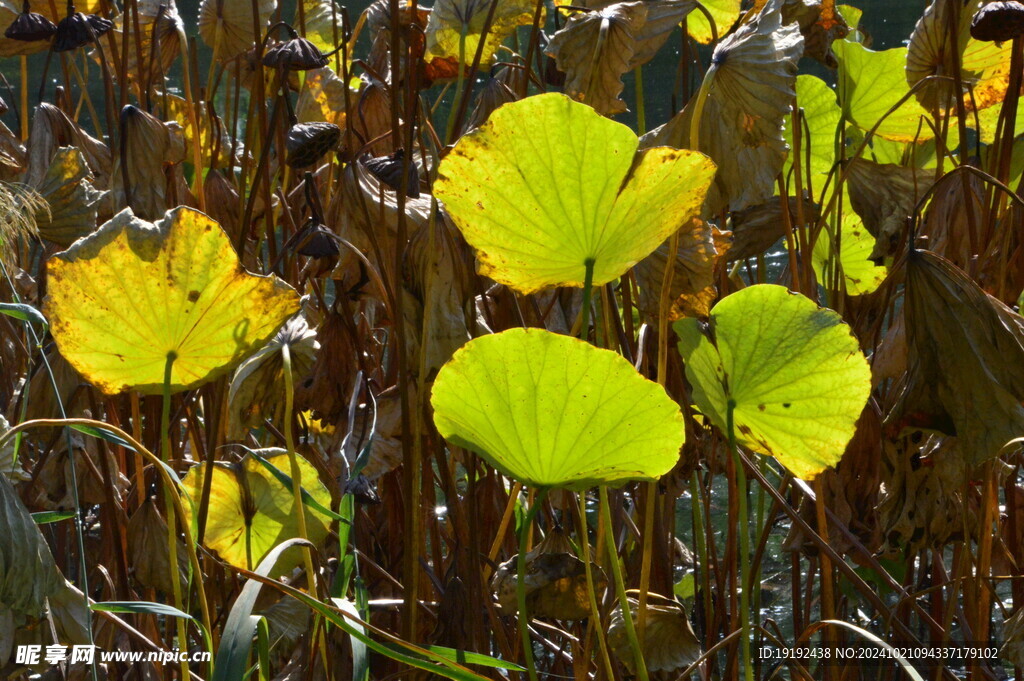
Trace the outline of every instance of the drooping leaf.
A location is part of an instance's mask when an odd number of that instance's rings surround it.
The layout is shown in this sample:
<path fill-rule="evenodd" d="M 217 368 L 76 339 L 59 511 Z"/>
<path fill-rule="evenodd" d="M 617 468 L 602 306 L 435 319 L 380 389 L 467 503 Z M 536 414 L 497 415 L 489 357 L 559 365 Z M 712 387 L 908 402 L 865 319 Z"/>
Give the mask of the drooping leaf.
<path fill-rule="evenodd" d="M 180 54 L 180 40 L 184 33 L 184 23 L 173 0 L 137 0 L 133 12 L 124 12 L 116 16 L 108 39 L 117 55 L 127 54 L 126 72 L 129 79 L 146 89 L 152 84 L 162 84 L 164 77 L 168 76 L 174 61 Z M 129 29 L 130 38 L 128 49 L 122 44 L 125 20 L 130 20 Z M 100 57 L 99 52 L 94 50 L 92 57 L 98 62 Z M 138 33 L 135 27 L 135 11 L 138 16 Z"/>
<path fill-rule="evenodd" d="M 73 147 L 62 147 L 57 152 L 46 174 L 36 189 L 49 205 L 48 210 L 36 211 L 36 223 L 41 236 L 65 248 L 79 238 L 95 231 L 99 207 L 105 193 L 95 190 L 91 180 L 92 176 L 81 152 Z"/>
<path fill-rule="evenodd" d="M 676 462 L 684 436 L 681 412 L 660 386 L 642 377 L 622 356 L 576 339 L 541 330 L 520 328 L 474 339 L 457 352 L 436 376 L 431 399 L 436 427 L 449 442 L 476 452 L 505 475 L 538 488 L 561 487 L 579 490 L 599 484 L 617 484 L 630 480 L 653 480 L 668 472 Z"/>
<path fill-rule="evenodd" d="M 849 194 L 849 205 L 863 219 L 863 224 L 871 235 L 875 237 L 877 244 L 871 256 L 880 259 L 894 251 L 905 228 L 907 218 L 913 214 L 919 197 L 926 191 L 930 177 L 929 173 L 894 164 L 883 164 L 863 159 L 853 159 L 848 165 L 846 188 Z"/>
<path fill-rule="evenodd" d="M 113 174 L 113 199 L 117 205 L 126 205 L 139 217 L 145 220 L 156 220 L 178 203 L 170 199 L 176 192 L 169 191 L 168 185 L 176 184 L 185 192 L 184 181 L 179 164 L 186 159 L 185 141 L 182 128 L 176 121 L 166 122 L 129 104 L 121 112 L 121 143 L 124 147 L 124 153 L 116 155 Z"/>
<path fill-rule="evenodd" d="M 566 73 L 565 92 L 573 98 L 591 105 L 599 112 L 606 115 L 624 112 L 627 106 L 619 97 L 623 87 L 622 74 L 648 62 L 668 38 L 670 33 L 695 7 L 693 0 L 649 0 L 644 2 L 588 3 L 594 11 L 575 13 L 552 38 L 545 52 L 555 59 L 559 70 Z"/>
<path fill-rule="evenodd" d="M 765 202 L 731 214 L 732 244 L 727 253 L 727 259 L 731 261 L 754 257 L 765 253 L 785 236 L 785 218 L 783 214 L 783 205 L 779 198 L 774 197 Z M 788 197 L 787 206 L 791 228 L 795 230 L 809 225 L 817 220 L 820 214 L 819 206 L 806 199 L 802 205 L 803 225 L 799 220 L 801 212 L 795 197 Z"/>
<path fill-rule="evenodd" d="M 48 545 L 17 493 L 5 475 L 0 475 L 0 524 L 4 529 L 5 540 L 0 543 L 0 606 L 12 610 L 20 621 L 24 616 L 39 617 L 43 614 L 47 599 L 62 590 L 65 581 L 57 567 Z"/>
<path fill-rule="evenodd" d="M 242 269 L 228 237 L 215 221 L 193 209 L 181 207 L 167 213 L 157 224 L 144 222 L 125 209 L 96 231 L 48 261 L 49 293 L 43 308 L 60 351 L 80 373 L 109 395 L 131 387 L 146 393 L 161 393 L 168 355 L 175 355 L 170 381 L 173 392 L 195 387 L 233 368 L 267 340 L 298 307 L 298 294 L 277 278 L 253 276 Z"/>
<path fill-rule="evenodd" d="M 525 293 L 560 285 L 583 286 L 587 261 L 593 261 L 595 286 L 614 280 L 699 213 L 715 167 L 702 153 L 656 147 L 643 153 L 634 165 L 638 141 L 631 129 L 602 117 L 591 108 L 559 94 L 542 94 L 500 107 L 480 129 L 463 137 L 442 163 L 433 189 L 480 258 L 480 272 Z"/>
<path fill-rule="evenodd" d="M 1024 320 L 999 301 L 987 294 L 961 270 L 944 258 L 927 251 L 915 251 L 907 256 L 904 312 L 907 337 L 909 366 L 907 381 L 899 400 L 886 419 L 886 425 L 896 430 L 923 429 L 956 436 L 961 445 L 962 455 L 974 466 L 999 454 L 1006 443 L 1024 433 Z"/>
<path fill-rule="evenodd" d="M 559 70 L 566 73 L 565 93 L 577 100 L 588 104 L 601 114 L 610 115 L 625 112 L 627 108 L 625 102 L 619 98 L 624 86 L 621 77 L 629 68 L 635 52 L 635 36 L 646 20 L 646 8 L 644 2 L 620 2 L 597 11 L 579 13 L 569 18 L 564 27 L 553 36 L 544 52 L 555 59 Z"/>
<path fill-rule="evenodd" d="M 701 2 L 715 22 L 718 39 L 723 38 L 732 26 L 739 19 L 742 0 L 702 0 Z M 687 28 L 690 36 L 699 42 L 705 44 L 710 44 L 714 37 L 711 27 L 703 12 L 697 11 L 688 19 Z"/>
<path fill-rule="evenodd" d="M 933 0 L 923 13 L 911 35 L 907 53 L 906 76 L 908 84 L 912 86 L 929 76 L 954 77 L 954 59 L 958 60 L 965 92 L 961 94 L 966 110 L 983 109 L 1002 101 L 1008 85 L 1010 65 L 1010 44 L 976 40 L 970 36 L 971 19 L 983 4 L 983 0 Z M 926 110 L 948 110 L 956 107 L 955 83 L 948 81 L 926 83 L 915 95 Z M 950 23 L 958 18 L 955 41 L 950 34 Z"/>
<path fill-rule="evenodd" d="M 783 23 L 797 23 L 805 40 L 805 56 L 813 58 L 830 68 L 835 68 L 837 63 L 831 48 L 833 41 L 847 37 L 851 30 L 841 12 L 837 9 L 835 0 L 786 0 L 783 7 Z"/>
<path fill-rule="evenodd" d="M 886 277 L 888 272 L 884 266 L 875 265 L 871 258 L 875 248 L 875 239 L 866 228 L 860 217 L 853 213 L 847 212 L 842 215 L 841 228 L 838 235 L 839 243 L 838 260 L 834 255 L 835 248 L 830 234 L 827 228 L 820 232 L 812 253 L 812 264 L 819 282 L 829 290 L 833 289 L 833 280 L 836 275 L 834 264 L 839 266 L 843 282 L 842 286 L 846 294 L 853 296 L 871 293 L 876 290 Z"/>
<path fill-rule="evenodd" d="M 783 25 L 778 0 L 773 0 L 716 47 L 702 89 L 706 96 L 696 95 L 678 115 L 644 137 L 644 146 L 662 144 L 678 148 L 692 148 L 692 122 L 703 102 L 698 123 L 697 149 L 707 154 L 719 167 L 706 207 L 706 213 L 716 214 L 726 207 L 735 211 L 763 202 L 775 194 L 775 180 L 787 156 L 787 147 L 782 131 L 794 98 L 798 62 L 803 50 L 803 39 L 796 24 Z"/>
<path fill-rule="evenodd" d="M 865 131 L 869 130 L 910 91 L 904 73 L 907 57 L 907 48 L 894 48 L 877 52 L 868 49 L 859 44 L 843 40 L 833 43 L 833 50 L 839 63 L 838 91 L 844 117 Z M 910 97 L 882 122 L 875 133 L 887 139 L 904 142 L 922 141 L 930 139 L 934 136 L 929 126 L 921 119 L 928 115 L 914 97 Z"/>
<path fill-rule="evenodd" d="M 247 569 L 260 563 L 271 550 L 282 542 L 299 536 L 298 518 L 294 511 L 294 499 L 291 487 L 285 485 L 252 456 L 247 456 L 234 465 L 215 463 L 212 473 L 209 507 L 203 542 L 224 560 L 235 566 Z M 297 454 L 302 487 L 322 505 L 330 508 L 331 495 L 320 481 L 315 468 Z M 329 520 L 304 504 L 307 538 L 318 545 L 326 536 Z M 182 480 L 182 487 L 194 499 L 200 499 L 206 468 L 209 464 L 204 462 L 192 468 Z M 302 553 L 294 551 L 283 556 L 277 565 L 277 575 L 299 564 Z M 287 452 L 267 457 L 268 463 L 283 471 L 291 470 Z M 186 505 L 187 522 L 191 522 L 193 510 Z"/>
<path fill-rule="evenodd" d="M 453 58 L 467 65 L 472 65 L 491 5 L 491 0 L 438 0 L 434 5 L 427 23 L 427 57 Z M 533 0 L 499 0 L 487 34 L 480 64 L 486 65 L 490 64 L 497 50 L 516 28 L 533 24 L 536 4 Z M 542 13 L 540 26 L 544 26 L 544 17 Z"/>
<path fill-rule="evenodd" d="M 668 317 L 671 322 L 682 316 L 706 316 L 717 294 L 714 284 L 714 271 L 716 264 L 731 247 L 729 236 L 701 219 L 696 219 L 679 231 L 679 247 L 673 270 L 669 295 Z M 650 320 L 659 318 L 661 297 L 666 267 L 669 261 L 669 244 L 665 243 L 635 266 L 633 270 L 639 290 L 636 302 L 639 310 Z"/>
<path fill-rule="evenodd" d="M 682 319 L 674 324 L 696 405 L 722 432 L 727 432 L 728 404 L 733 402 L 736 440 L 750 449 L 773 457 L 800 478 L 810 478 L 839 461 L 854 432 L 856 423 L 870 393 L 870 370 L 850 329 L 835 312 L 817 307 L 810 299 L 775 285 L 754 285 L 727 296 L 716 305 L 705 328 L 695 319 Z"/>
<path fill-rule="evenodd" d="M 333 0 L 302 0 L 304 13 L 305 27 L 304 37 L 308 40 L 324 54 L 333 52 L 344 38 L 342 25 L 343 21 L 343 9 Z M 299 16 L 297 6 L 293 26 L 299 28 Z"/>
<path fill-rule="evenodd" d="M 269 24 L 270 17 L 277 7 L 277 0 L 258 0 L 256 4 L 243 0 L 202 0 L 199 7 L 198 30 L 202 39 L 212 50 L 218 60 L 229 60 L 255 47 L 257 40 L 262 40 L 264 32 Z M 260 36 L 254 35 L 254 7 L 258 18 Z"/>

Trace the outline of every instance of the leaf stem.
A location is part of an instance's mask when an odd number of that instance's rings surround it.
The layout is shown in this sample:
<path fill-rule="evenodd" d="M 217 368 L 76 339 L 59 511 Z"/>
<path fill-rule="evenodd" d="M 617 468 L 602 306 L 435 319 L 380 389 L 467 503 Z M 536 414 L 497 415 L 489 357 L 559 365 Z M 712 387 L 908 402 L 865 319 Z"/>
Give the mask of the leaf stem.
<path fill-rule="evenodd" d="M 735 433 L 734 414 L 736 403 L 734 399 L 729 398 L 727 404 L 727 420 L 728 442 L 737 475 L 741 577 L 740 596 L 741 649 L 744 678 L 748 681 L 754 681 L 751 652 L 751 632 L 749 606 L 749 578 L 750 566 L 749 525 L 747 501 L 747 480 L 745 470 L 737 448 Z"/>
<path fill-rule="evenodd" d="M 584 263 L 585 267 L 583 294 L 582 321 L 580 329 L 580 339 L 587 340 L 589 336 L 590 312 L 593 284 L 594 267 L 596 262 L 594 258 L 587 258 Z"/>
<path fill-rule="evenodd" d="M 618 598 L 623 615 L 623 620 L 628 640 L 633 651 L 637 678 L 641 681 L 648 681 L 648 673 L 634 623 L 630 606 L 626 592 L 615 539 L 607 490 L 607 486 L 601 485 L 599 489 L 601 511 L 605 526 L 605 541 L 610 565 Z"/>
<path fill-rule="evenodd" d="M 518 615 L 518 625 L 522 642 L 524 656 L 530 681 L 538 681 L 538 679 L 529 630 L 529 618 L 526 602 L 526 594 L 524 587 L 526 564 L 526 554 L 528 549 L 530 530 L 537 513 L 548 493 L 548 488 L 540 488 L 535 496 L 533 505 L 529 508 L 523 524 L 520 529 L 519 544 L 519 552 L 517 558 L 517 579 L 516 584 Z"/>

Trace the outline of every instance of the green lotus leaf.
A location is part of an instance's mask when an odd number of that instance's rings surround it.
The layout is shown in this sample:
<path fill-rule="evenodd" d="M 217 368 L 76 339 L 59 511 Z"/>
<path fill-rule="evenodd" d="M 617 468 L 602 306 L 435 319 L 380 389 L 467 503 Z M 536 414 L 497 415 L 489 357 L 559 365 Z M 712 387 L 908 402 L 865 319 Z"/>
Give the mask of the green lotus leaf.
<path fill-rule="evenodd" d="M 740 16 L 742 0 L 703 0 L 701 3 L 715 21 L 718 38 L 723 38 Z M 689 35 L 694 39 L 703 44 L 710 44 L 714 38 L 710 24 L 702 11 L 693 12 L 688 18 L 687 27 Z"/>
<path fill-rule="evenodd" d="M 294 511 L 294 497 L 291 487 L 285 485 L 254 457 L 247 456 L 235 465 L 214 462 L 203 543 L 232 565 L 245 569 L 258 565 L 269 551 L 283 541 L 300 536 L 298 518 Z M 323 507 L 330 508 L 331 498 L 312 465 L 297 454 L 302 486 Z M 322 542 L 328 531 L 329 519 L 305 505 L 307 538 L 315 544 Z M 182 487 L 198 506 L 208 464 L 204 462 L 190 469 L 182 481 Z M 264 452 L 267 462 L 286 475 L 290 475 L 290 461 L 287 453 L 279 453 L 272 456 Z M 278 572 L 294 567 L 301 562 L 301 552 L 288 550 L 277 564 Z M 191 505 L 184 505 L 186 521 L 191 523 L 194 510 Z"/>
<path fill-rule="evenodd" d="M 647 150 L 637 159 L 638 138 L 629 128 L 598 115 L 592 108 L 558 93 L 535 96 L 502 106 L 479 129 L 462 138 L 440 165 L 434 191 L 479 257 L 481 273 L 527 294 L 551 286 L 584 286 L 587 261 L 594 262 L 593 284 L 598 286 L 616 278 L 653 251 L 674 232 L 698 215 L 715 172 L 714 164 L 699 152 L 658 147 Z"/>
<path fill-rule="evenodd" d="M 812 256 L 812 265 L 819 281 L 822 285 L 831 290 L 834 276 L 833 264 L 839 264 L 845 293 L 852 296 L 862 295 L 874 292 L 886 277 L 888 272 L 886 267 L 875 265 L 870 258 L 874 250 L 876 241 L 857 214 L 852 212 L 845 212 L 842 217 L 839 239 L 839 260 L 834 259 L 832 239 L 827 229 L 821 231 L 814 246 Z"/>
<path fill-rule="evenodd" d="M 618 484 L 631 480 L 653 480 L 668 472 L 676 462 L 684 439 L 681 411 L 660 386 L 644 378 L 619 355 L 570 337 L 536 329 L 515 329 L 471 340 L 438 372 L 431 398 L 437 430 L 451 443 L 474 451 L 511 478 L 538 488 L 560 487 L 579 490 L 600 484 Z"/>
<path fill-rule="evenodd" d="M 894 48 L 882 51 L 872 51 L 857 43 L 841 40 L 834 42 L 832 48 L 839 63 L 838 89 L 840 101 L 845 118 L 864 130 L 869 130 L 910 91 L 905 76 L 907 48 Z M 920 120 L 928 115 L 915 98 L 910 97 L 882 122 L 875 134 L 900 142 L 925 141 L 934 136 L 926 122 Z"/>
<path fill-rule="evenodd" d="M 810 478 L 838 462 L 854 433 L 856 424 L 870 393 L 870 371 L 856 339 L 837 313 L 817 307 L 810 299 L 775 285 L 754 285 L 727 296 L 712 310 L 706 333 L 696 319 L 682 319 L 674 324 L 696 406 L 723 432 L 727 431 L 728 404 L 733 401 L 736 440 L 756 452 L 771 455 L 800 478 Z"/>
<path fill-rule="evenodd" d="M 153 394 L 162 392 L 167 358 L 174 355 L 170 384 L 173 392 L 192 388 L 230 370 L 264 344 L 299 307 L 298 294 L 277 278 L 251 275 L 242 268 L 230 240 L 217 223 L 203 213 L 182 206 L 171 211 L 155 224 L 136 218 L 128 208 L 48 262 L 49 293 L 43 308 L 61 353 L 76 370 L 109 395 L 130 388 Z"/>
<path fill-rule="evenodd" d="M 803 181 L 805 188 L 810 182 L 817 192 L 823 187 L 828 175 L 836 160 L 836 134 L 841 115 L 835 91 L 819 78 L 809 75 L 799 75 L 796 80 L 797 104 L 802 111 L 805 128 L 802 132 L 800 142 L 800 161 L 803 174 Z M 792 152 L 794 148 L 793 129 L 792 124 L 787 124 L 783 131 L 786 142 Z M 788 176 L 795 154 L 790 153 L 786 160 L 784 173 Z M 807 178 L 808 154 L 811 177 Z"/>

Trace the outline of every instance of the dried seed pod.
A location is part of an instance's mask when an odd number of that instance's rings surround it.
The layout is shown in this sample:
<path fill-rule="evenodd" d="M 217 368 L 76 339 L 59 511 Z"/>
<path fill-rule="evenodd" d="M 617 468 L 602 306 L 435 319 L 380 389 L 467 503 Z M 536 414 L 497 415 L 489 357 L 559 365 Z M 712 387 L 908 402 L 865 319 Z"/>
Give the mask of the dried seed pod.
<path fill-rule="evenodd" d="M 303 71 L 326 67 L 330 61 L 313 43 L 303 38 L 294 35 L 291 39 L 275 45 L 267 50 L 263 58 L 263 65 L 268 67 L 281 68 L 287 71 Z"/>
<path fill-rule="evenodd" d="M 363 166 L 390 188 L 396 191 L 400 191 L 402 183 L 402 169 L 404 162 L 404 149 L 399 149 L 387 156 L 375 158 L 367 157 L 362 160 Z M 415 162 L 410 162 L 406 182 L 406 195 L 410 198 L 416 198 L 420 197 L 419 184 L 419 173 Z"/>
<path fill-rule="evenodd" d="M 322 157 L 337 146 L 341 138 L 341 129 L 335 124 L 322 122 L 297 123 L 289 129 L 286 142 L 287 156 L 287 164 L 294 168 L 301 168 L 313 165 Z"/>
<path fill-rule="evenodd" d="M 382 502 L 374 487 L 374 483 L 369 480 L 366 476 L 360 474 L 349 480 L 345 485 L 344 490 L 346 494 L 352 494 L 354 498 L 360 504 L 374 505 Z"/>
<path fill-rule="evenodd" d="M 526 555 L 524 582 L 528 615 L 535 617 L 574 620 L 590 617 L 585 564 L 574 555 L 572 545 L 562 530 L 557 527 L 547 535 L 542 542 Z M 500 565 L 489 583 L 503 612 L 510 614 L 518 612 L 517 589 L 517 554 Z M 600 595 L 608 581 L 600 567 L 592 563 L 591 568 L 596 590 Z"/>
<path fill-rule="evenodd" d="M 6 30 L 4 34 L 6 38 L 26 42 L 44 41 L 52 37 L 57 30 L 57 26 L 46 17 L 40 14 L 31 12 L 29 2 L 25 0 L 23 10 Z"/>
<path fill-rule="evenodd" d="M 339 248 L 330 231 L 326 226 L 310 218 L 302 230 L 305 234 L 299 241 L 300 245 L 296 252 L 301 255 L 316 259 L 331 258 L 339 255 Z"/>
<path fill-rule="evenodd" d="M 68 14 L 56 27 L 53 49 L 54 53 L 73 50 L 93 42 L 93 38 L 102 35 L 111 29 L 113 25 L 111 21 L 95 15 L 76 12 L 73 4 L 69 3 L 68 8 Z"/>
<path fill-rule="evenodd" d="M 1024 4 L 1013 0 L 992 2 L 981 7 L 972 19 L 970 30 L 971 37 L 977 40 L 999 42 L 1008 41 L 1024 34 Z"/>
<path fill-rule="evenodd" d="M 688 619 L 685 609 L 674 600 L 649 592 L 646 604 L 646 634 L 643 641 L 643 657 L 649 672 L 671 672 L 683 669 L 697 660 L 701 654 L 701 648 Z M 635 672 L 635 656 L 627 635 L 621 605 L 612 612 L 608 632 L 608 641 L 612 650 L 618 658 L 631 672 Z M 638 619 L 639 603 L 639 591 L 629 590 L 627 598 L 634 623 Z"/>

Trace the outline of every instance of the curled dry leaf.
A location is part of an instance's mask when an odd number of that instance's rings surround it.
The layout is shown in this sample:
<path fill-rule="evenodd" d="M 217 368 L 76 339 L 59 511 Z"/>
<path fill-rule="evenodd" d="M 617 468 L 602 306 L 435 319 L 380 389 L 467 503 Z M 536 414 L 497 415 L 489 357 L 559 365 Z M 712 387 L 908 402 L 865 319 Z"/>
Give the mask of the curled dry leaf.
<path fill-rule="evenodd" d="M 112 165 L 111 153 L 104 143 L 92 137 L 76 124 L 62 111 L 51 104 L 41 103 L 34 112 L 28 146 L 29 152 L 25 180 L 28 185 L 37 186 L 41 184 L 50 168 L 54 158 L 61 147 L 74 146 L 81 151 L 94 177 L 94 186 L 101 190 L 109 188 Z"/>
<path fill-rule="evenodd" d="M 109 38 L 117 55 L 127 55 L 126 73 L 131 81 L 139 84 L 144 91 L 153 85 L 162 86 L 163 80 L 169 73 L 173 63 L 180 54 L 180 39 L 184 33 L 185 27 L 174 0 L 136 0 L 139 32 L 135 30 L 134 13 L 130 14 L 132 22 L 129 28 L 130 39 L 127 51 L 122 42 L 124 34 L 124 22 L 129 16 L 128 11 L 117 15 Z M 93 60 L 99 61 L 99 51 L 92 51 Z M 105 42 L 104 49 L 109 49 Z"/>
<path fill-rule="evenodd" d="M 347 412 L 348 400 L 356 372 L 355 325 L 345 318 L 333 307 L 327 313 L 316 331 L 320 348 L 313 365 L 304 381 L 296 387 L 295 399 L 297 410 L 311 410 L 313 418 L 332 426 L 344 418 Z M 339 444 L 343 434 L 337 438 Z"/>
<path fill-rule="evenodd" d="M 894 433 L 909 429 L 922 429 L 957 437 L 961 456 L 973 467 L 1000 454 L 1005 444 L 1024 431 L 1024 320 L 1002 303 L 987 294 L 961 270 L 944 258 L 927 251 L 913 251 L 907 255 L 904 311 L 909 355 L 908 377 L 900 398 L 887 417 L 886 424 Z"/>
<path fill-rule="evenodd" d="M 115 500 L 119 500 L 127 490 L 129 481 L 119 470 L 117 460 L 109 448 L 101 448 L 95 438 L 84 438 L 77 433 L 72 433 L 68 439 L 62 435 L 54 438 L 54 445 L 40 470 L 34 473 L 35 483 L 33 504 L 42 508 L 61 511 L 76 509 L 74 483 L 77 479 L 77 497 L 80 503 L 100 504 L 108 501 L 106 472 L 110 471 L 114 477 L 110 482 L 110 488 Z M 69 438 L 74 456 L 75 475 L 72 474 L 72 465 L 67 446 Z"/>
<path fill-rule="evenodd" d="M 293 387 L 303 381 L 310 373 L 319 346 L 316 340 L 316 334 L 301 315 L 286 322 L 267 344 L 239 366 L 231 380 L 228 397 L 230 437 L 241 440 L 249 428 L 259 426 L 265 418 L 279 424 L 285 417 L 285 399 L 286 393 L 283 352 L 286 345 L 290 355 Z"/>
<path fill-rule="evenodd" d="M 35 218 L 39 233 L 42 237 L 64 247 L 95 230 L 101 202 L 107 193 L 97 190 L 92 183 L 92 175 L 81 152 L 75 147 L 63 147 L 58 149 L 46 174 L 36 189 L 48 204 L 47 209 L 36 211 Z"/>
<path fill-rule="evenodd" d="M 788 115 L 795 93 L 797 64 L 803 52 L 803 39 L 796 24 L 783 25 L 779 1 L 772 0 L 757 14 L 719 44 L 712 55 L 712 65 L 706 75 L 700 93 L 692 99 L 683 110 L 667 123 L 644 136 L 643 146 L 667 145 L 678 148 L 692 148 L 693 117 L 703 105 L 697 127 L 697 150 L 704 152 L 716 163 L 718 170 L 704 210 L 705 215 L 716 214 L 724 208 L 739 210 L 765 201 L 774 195 L 776 178 L 786 159 L 788 148 L 783 135 L 784 118 Z"/>
<path fill-rule="evenodd" d="M 65 582 L 55 563 L 49 547 L 12 485 L 5 476 L 0 475 L 0 527 L 4 527 L 4 541 L 0 543 L 0 608 L 9 609 L 15 621 L 20 624 L 28 617 L 36 618 L 42 616 L 47 598 L 54 596 L 64 588 Z"/>
<path fill-rule="evenodd" d="M 341 128 L 345 126 L 345 84 L 328 65 L 324 67 L 308 71 L 296 105 L 296 117 L 299 123 L 329 123 Z M 358 96 L 354 93 L 350 93 L 350 100 L 355 104 Z"/>
<path fill-rule="evenodd" d="M 1024 607 L 1018 607 L 1017 612 L 1003 623 L 1003 638 L 1004 642 L 1000 650 L 1000 656 L 1016 667 L 1024 667 Z"/>
<path fill-rule="evenodd" d="M 930 180 L 924 172 L 894 164 L 883 164 L 860 158 L 847 163 L 847 188 L 851 205 L 871 235 L 875 237 L 876 244 L 871 254 L 871 259 L 880 259 L 893 253 L 905 230 L 907 217 L 914 214 L 918 198 L 923 195 Z"/>
<path fill-rule="evenodd" d="M 478 94 L 474 108 L 469 118 L 467 129 L 472 130 L 482 126 L 494 111 L 504 104 L 516 101 L 518 97 L 514 88 L 508 84 L 511 69 L 503 66 L 494 77 L 488 78 Z"/>
<path fill-rule="evenodd" d="M 15 458 L 15 443 L 12 438 L 0 447 L 0 476 L 6 476 L 11 483 L 23 482 L 32 478 L 26 473 L 22 465 L 22 461 Z M 10 425 L 4 416 L 0 414 L 0 437 L 3 437 L 10 429 Z"/>
<path fill-rule="evenodd" d="M 850 28 L 842 15 L 837 9 L 835 0 L 785 0 L 782 10 L 784 24 L 796 22 L 799 26 L 805 42 L 805 56 L 813 58 L 830 68 L 836 68 L 838 63 L 831 49 L 833 41 L 844 38 L 849 34 Z"/>
<path fill-rule="evenodd" d="M 321 53 L 326 54 L 334 51 L 344 38 L 343 31 L 343 25 L 344 9 L 332 0 L 301 0 L 304 20 L 304 37 L 318 49 Z M 293 25 L 298 27 L 300 18 L 298 3 L 296 3 L 296 10 Z"/>
<path fill-rule="evenodd" d="M 528 614 L 532 617 L 550 618 L 564 620 L 578 620 L 590 617 L 585 563 L 576 557 L 572 543 L 560 528 L 554 528 L 534 549 L 526 554 L 524 578 L 524 587 Z M 517 590 L 517 568 L 518 556 L 514 555 L 498 567 L 490 582 L 491 587 L 503 612 L 507 614 L 518 613 Z M 592 562 L 591 567 L 595 588 L 598 598 L 607 586 L 607 580 L 603 571 L 597 564 Z"/>
<path fill-rule="evenodd" d="M 186 188 L 179 164 L 186 159 L 185 142 L 181 126 L 176 122 L 165 122 L 129 104 L 121 111 L 121 152 L 115 157 L 112 198 L 115 205 L 130 207 L 137 217 L 147 220 L 157 220 L 169 209 L 184 202 Z"/>
<path fill-rule="evenodd" d="M 277 8 L 277 0 L 257 0 L 255 4 L 246 0 L 202 0 L 199 7 L 198 26 L 199 34 L 205 43 L 211 48 L 216 59 L 229 60 L 242 54 L 255 46 L 257 40 L 263 37 L 262 33 L 266 30 L 271 15 Z M 258 18 L 261 35 L 254 36 L 254 13 Z"/>
<path fill-rule="evenodd" d="M 371 427 L 375 427 L 368 460 L 359 477 L 371 483 L 397 467 L 403 460 L 401 409 L 401 398 L 394 389 L 381 393 L 376 399 L 376 415 L 369 406 L 357 410 L 354 421 L 348 428 L 336 428 L 330 449 L 336 453 L 329 464 L 339 477 L 348 481 L 346 486 L 356 490 L 363 484 L 358 478 L 349 479 L 349 475 L 370 435 Z M 349 428 L 355 435 L 342 450 L 342 439 Z M 409 402 L 414 404 L 415 396 L 409 395 Z"/>
<path fill-rule="evenodd" d="M 168 531 L 166 522 L 154 499 L 150 497 L 134 512 L 128 522 L 127 533 L 128 552 L 135 579 L 143 586 L 153 588 L 166 594 L 173 593 L 168 546 Z M 176 538 L 179 582 L 184 591 L 187 587 L 188 553 L 183 541 Z"/>
<path fill-rule="evenodd" d="M 426 26 L 427 42 L 427 57 L 455 58 L 467 66 L 473 63 L 477 49 L 491 5 L 491 0 L 437 0 L 431 12 Z M 491 63 L 497 50 L 516 28 L 533 24 L 536 4 L 533 0 L 504 0 L 498 2 L 486 38 L 480 64 L 485 66 Z M 543 7 L 539 25 L 544 26 L 544 12 Z"/>
<path fill-rule="evenodd" d="M 986 108 L 1003 100 L 1008 86 L 1010 65 L 1010 45 L 979 40 L 970 35 L 971 20 L 982 4 L 984 0 L 934 0 L 925 10 L 912 33 L 908 47 L 906 71 L 907 83 L 912 86 L 929 76 L 954 77 L 954 58 L 958 62 L 965 91 L 961 96 L 967 111 Z M 930 82 L 917 91 L 916 96 L 925 109 L 942 111 L 956 107 L 955 84 L 948 80 Z M 950 32 L 950 24 L 957 21 L 955 44 Z"/>
<path fill-rule="evenodd" d="M 726 254 L 727 260 L 732 261 L 754 257 L 764 253 L 785 236 L 785 226 L 782 202 L 777 198 L 773 198 L 763 203 L 733 212 L 731 216 L 732 243 Z M 820 210 L 818 206 L 805 198 L 803 207 L 804 221 L 809 225 L 818 219 Z M 791 224 L 795 227 L 799 227 L 797 198 L 788 196 L 788 208 Z"/>
<path fill-rule="evenodd" d="M 682 670 L 695 662 L 701 655 L 701 647 L 689 621 L 685 608 L 673 599 L 650 593 L 646 600 L 645 634 L 642 644 L 642 651 L 644 662 L 650 672 L 670 672 Z M 631 672 L 635 672 L 635 655 L 627 634 L 621 604 L 611 614 L 608 631 L 608 642 L 617 659 L 625 665 Z M 632 590 L 627 592 L 631 618 L 636 626 L 639 610 L 639 591 Z"/>
<path fill-rule="evenodd" d="M 717 293 L 714 283 L 714 269 L 716 264 L 729 248 L 730 234 L 719 230 L 703 220 L 695 217 L 679 231 L 679 244 L 669 294 L 669 322 L 684 316 L 707 316 Z M 659 316 L 661 295 L 666 268 L 669 258 L 669 246 L 667 241 L 633 268 L 639 290 L 638 307 L 648 320 L 656 320 Z"/>

